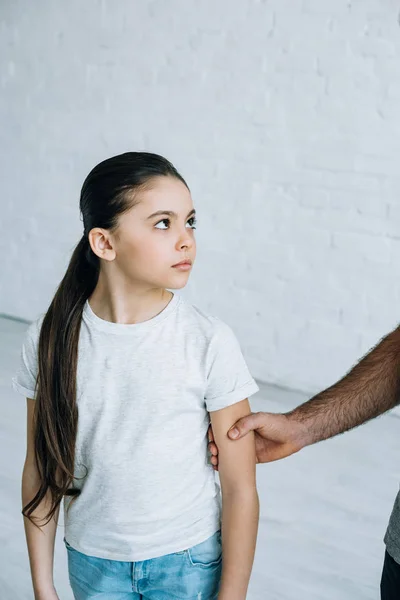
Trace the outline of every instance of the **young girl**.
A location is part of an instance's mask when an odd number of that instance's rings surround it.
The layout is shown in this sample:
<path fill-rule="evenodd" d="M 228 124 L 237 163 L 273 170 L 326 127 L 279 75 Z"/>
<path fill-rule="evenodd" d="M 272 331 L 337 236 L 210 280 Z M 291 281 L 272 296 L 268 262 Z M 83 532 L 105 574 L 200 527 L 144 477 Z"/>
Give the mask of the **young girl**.
<path fill-rule="evenodd" d="M 250 412 L 248 397 L 259 389 L 249 372 L 233 332 L 223 321 L 207 314 L 168 290 L 186 286 L 195 258 L 195 212 L 188 186 L 170 162 L 157 155 L 131 152 L 105 160 L 92 170 L 84 182 L 79 202 L 85 230 L 47 312 L 28 327 L 22 350 L 20 367 L 13 380 L 14 389 L 27 397 L 27 451 L 22 480 L 23 513 L 35 599 L 57 600 L 53 579 L 53 558 L 60 503 L 64 498 L 65 534 L 70 582 L 75 599 L 132 600 L 241 600 L 245 599 L 255 550 L 258 521 L 258 498 L 256 489 L 254 437 L 250 435 L 238 442 L 231 442 L 226 434 L 235 421 Z M 207 434 L 210 418 L 219 452 L 219 471 L 222 495 L 222 528 L 220 491 L 207 455 Z"/>

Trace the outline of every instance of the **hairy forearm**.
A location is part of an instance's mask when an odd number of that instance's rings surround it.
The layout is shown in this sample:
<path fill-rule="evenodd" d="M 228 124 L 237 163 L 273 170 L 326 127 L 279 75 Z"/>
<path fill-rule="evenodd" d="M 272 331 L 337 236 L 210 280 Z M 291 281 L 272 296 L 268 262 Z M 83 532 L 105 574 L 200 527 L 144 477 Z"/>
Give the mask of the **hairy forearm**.
<path fill-rule="evenodd" d="M 303 424 L 307 437 L 306 444 L 311 444 L 334 436 L 364 423 L 384 413 L 400 403 L 400 327 L 387 336 L 370 352 L 342 379 L 338 382 L 287 414 L 288 419 Z"/>
<path fill-rule="evenodd" d="M 24 517 L 24 525 L 29 557 L 30 566 L 32 581 L 35 597 L 37 599 L 56 597 L 54 589 L 53 576 L 53 567 L 54 551 L 56 531 L 59 513 L 59 508 L 55 515 L 48 524 L 42 525 L 48 520 L 44 518 L 50 507 L 50 497 L 48 494 L 34 512 L 33 515 L 35 522 L 40 528 L 36 527 L 28 518 Z M 33 467 L 25 464 L 23 472 L 21 492 L 23 507 L 34 497 L 38 488 L 37 476 Z"/>
<path fill-rule="evenodd" d="M 245 600 L 254 558 L 257 535 L 259 514 L 259 500 L 256 488 L 248 490 L 240 491 L 229 494 L 223 494 L 222 523 L 223 568 L 218 600 Z"/>

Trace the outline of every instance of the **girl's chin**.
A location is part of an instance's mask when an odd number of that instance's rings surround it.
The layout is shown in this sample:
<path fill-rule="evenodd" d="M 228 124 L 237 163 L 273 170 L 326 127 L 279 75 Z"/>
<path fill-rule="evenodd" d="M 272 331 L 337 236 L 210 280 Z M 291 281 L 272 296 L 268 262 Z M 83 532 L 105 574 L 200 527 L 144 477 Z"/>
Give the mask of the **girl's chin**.
<path fill-rule="evenodd" d="M 176 276 L 172 278 L 169 278 L 168 284 L 164 286 L 165 288 L 170 289 L 176 289 L 176 290 L 184 288 L 187 285 L 189 278 L 190 273 L 181 273 L 180 276 Z"/>

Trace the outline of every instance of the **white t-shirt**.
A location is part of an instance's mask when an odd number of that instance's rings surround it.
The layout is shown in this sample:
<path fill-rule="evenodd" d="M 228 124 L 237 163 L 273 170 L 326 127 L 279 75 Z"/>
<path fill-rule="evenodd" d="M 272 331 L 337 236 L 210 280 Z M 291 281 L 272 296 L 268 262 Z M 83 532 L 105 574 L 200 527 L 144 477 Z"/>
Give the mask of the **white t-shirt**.
<path fill-rule="evenodd" d="M 206 314 L 175 294 L 166 308 L 152 319 L 136 324 L 119 324 L 103 320 L 94 313 L 87 300 L 84 307 L 78 349 L 77 388 L 78 422 L 74 477 L 86 476 L 73 482 L 82 492 L 65 513 L 71 497 L 64 496 L 65 538 L 72 547 L 88 555 L 119 561 L 140 561 L 183 550 L 205 540 L 219 529 L 221 516 L 220 490 L 207 454 L 208 411 L 218 410 L 249 397 L 259 389 L 248 370 L 236 338 L 229 326 L 217 318 Z M 44 314 L 28 327 L 22 349 L 20 366 L 13 380 L 13 389 L 27 397 L 35 398 L 38 335 Z"/>

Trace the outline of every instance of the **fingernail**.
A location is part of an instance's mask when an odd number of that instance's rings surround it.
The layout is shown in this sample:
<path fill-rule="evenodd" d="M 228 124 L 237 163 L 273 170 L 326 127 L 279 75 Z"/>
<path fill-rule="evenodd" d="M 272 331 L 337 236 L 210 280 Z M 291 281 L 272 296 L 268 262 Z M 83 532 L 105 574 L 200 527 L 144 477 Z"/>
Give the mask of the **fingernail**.
<path fill-rule="evenodd" d="M 239 435 L 239 430 L 236 428 L 232 428 L 234 429 L 230 430 L 230 437 L 237 438 Z"/>

